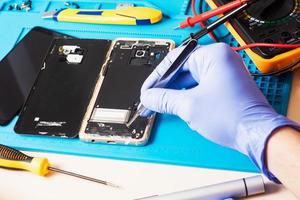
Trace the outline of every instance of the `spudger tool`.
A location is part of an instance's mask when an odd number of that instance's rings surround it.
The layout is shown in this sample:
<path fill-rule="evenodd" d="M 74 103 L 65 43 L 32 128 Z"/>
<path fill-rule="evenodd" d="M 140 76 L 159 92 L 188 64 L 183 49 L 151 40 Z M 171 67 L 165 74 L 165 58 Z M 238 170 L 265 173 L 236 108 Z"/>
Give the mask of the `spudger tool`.
<path fill-rule="evenodd" d="M 117 188 L 121 188 L 120 187 L 116 185 L 109 182 L 89 177 L 56 168 L 50 166 L 50 165 L 47 158 L 33 157 L 27 155 L 15 149 L 0 144 L 0 167 L 2 167 L 10 169 L 15 169 L 26 170 L 39 175 L 43 176 L 47 175 L 49 171 L 52 171 L 64 174 L 83 179 L 94 182 L 113 187 Z"/>
<path fill-rule="evenodd" d="M 250 4 L 251 3 L 246 2 L 246 3 L 235 9 L 230 12 L 209 25 L 200 31 L 194 34 L 191 34 L 189 38 L 184 41 L 183 42 L 180 46 L 185 46 L 182 51 L 166 72 L 153 84 L 152 88 L 163 88 L 168 86 L 173 80 L 177 78 L 178 75 L 181 70 L 181 67 L 183 64 L 194 50 L 196 47 L 198 43 L 198 39 L 199 39 L 215 29 L 230 19 L 234 17 L 242 11 L 246 9 Z M 136 111 L 133 116 L 128 122 L 125 126 L 130 127 L 134 122 L 142 113 L 145 113 L 149 110 L 146 108 L 140 103 Z"/>

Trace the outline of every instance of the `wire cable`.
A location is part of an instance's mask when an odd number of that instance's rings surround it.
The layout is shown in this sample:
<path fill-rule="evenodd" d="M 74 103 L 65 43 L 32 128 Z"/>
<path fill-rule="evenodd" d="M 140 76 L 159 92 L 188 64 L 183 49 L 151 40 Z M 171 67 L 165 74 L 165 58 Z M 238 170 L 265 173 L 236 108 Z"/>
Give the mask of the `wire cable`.
<path fill-rule="evenodd" d="M 195 3 L 195 0 L 192 0 L 191 4 L 193 15 L 195 16 L 197 15 Z M 214 41 L 219 42 L 219 41 L 216 36 L 213 32 L 208 33 L 209 35 Z M 199 26 L 200 25 L 202 29 L 203 27 L 204 29 L 205 25 L 203 22 L 199 22 Z M 203 6 L 203 0 L 200 1 L 200 7 L 202 3 Z M 201 11 L 200 14 L 202 13 Z"/>
<path fill-rule="evenodd" d="M 277 48 L 300 48 L 300 44 L 288 44 L 270 43 L 250 43 L 252 44 L 248 44 L 238 47 L 233 47 L 232 49 L 236 51 L 244 50 L 245 49 L 258 47 Z M 279 75 L 283 73 L 287 72 L 291 70 L 299 64 L 300 64 L 300 57 L 298 60 L 284 68 L 278 71 L 263 74 L 259 73 L 252 73 L 251 75 L 255 77 L 266 76 L 270 76 Z M 200 14 L 204 12 L 203 11 L 204 0 L 200 0 L 199 3 L 199 12 Z M 195 0 L 192 0 L 192 11 L 195 17 L 197 14 L 195 7 Z M 214 33 L 212 32 L 209 33 L 209 34 L 212 39 L 216 41 L 218 41 Z M 202 28 L 205 27 L 205 24 L 201 22 L 199 22 L 199 23 Z"/>
<path fill-rule="evenodd" d="M 199 5 L 199 13 L 203 13 L 203 10 L 204 0 L 200 0 Z"/>
<path fill-rule="evenodd" d="M 278 75 L 282 74 L 291 70 L 299 64 L 300 64 L 300 58 L 294 62 L 293 63 L 278 71 L 267 73 L 262 74 L 260 73 L 252 73 L 250 74 L 254 77 L 271 76 Z"/>
<path fill-rule="evenodd" d="M 204 0 L 200 0 L 199 5 L 199 13 L 203 13 L 204 11 L 203 6 L 204 8 Z M 219 35 L 217 39 L 219 40 L 216 42 L 219 42 L 223 39 L 229 36 L 230 35 L 232 34 L 228 31 L 229 32 L 224 35 L 220 36 Z"/>
<path fill-rule="evenodd" d="M 236 51 L 243 50 L 248 48 L 261 47 L 278 48 L 300 48 L 300 44 L 288 44 L 272 43 L 252 43 L 238 47 L 233 47 L 232 49 Z"/>

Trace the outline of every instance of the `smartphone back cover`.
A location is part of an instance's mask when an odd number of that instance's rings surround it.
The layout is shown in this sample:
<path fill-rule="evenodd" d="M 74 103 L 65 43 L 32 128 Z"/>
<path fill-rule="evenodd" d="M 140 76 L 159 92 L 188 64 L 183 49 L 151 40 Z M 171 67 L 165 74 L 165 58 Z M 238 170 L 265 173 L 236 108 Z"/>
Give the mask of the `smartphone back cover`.
<path fill-rule="evenodd" d="M 59 39 L 55 40 L 35 83 L 23 108 L 15 127 L 16 133 L 29 134 L 34 134 L 67 137 L 74 137 L 78 135 L 80 125 L 93 92 L 108 50 L 110 45 L 111 41 L 107 40 Z M 77 57 L 73 55 L 80 55 L 81 53 L 82 57 Z M 65 56 L 69 53 L 70 57 Z"/>

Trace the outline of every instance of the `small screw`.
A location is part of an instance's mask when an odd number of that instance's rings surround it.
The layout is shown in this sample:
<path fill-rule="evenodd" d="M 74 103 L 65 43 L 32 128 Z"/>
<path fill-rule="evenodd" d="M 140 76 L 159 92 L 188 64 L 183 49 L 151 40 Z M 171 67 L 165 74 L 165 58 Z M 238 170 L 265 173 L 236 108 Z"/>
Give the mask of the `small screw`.
<path fill-rule="evenodd" d="M 139 133 L 137 133 L 135 136 L 136 140 L 137 139 L 142 135 Z"/>
<path fill-rule="evenodd" d="M 70 6 L 71 5 L 70 2 L 64 2 L 65 7 L 66 6 Z"/>

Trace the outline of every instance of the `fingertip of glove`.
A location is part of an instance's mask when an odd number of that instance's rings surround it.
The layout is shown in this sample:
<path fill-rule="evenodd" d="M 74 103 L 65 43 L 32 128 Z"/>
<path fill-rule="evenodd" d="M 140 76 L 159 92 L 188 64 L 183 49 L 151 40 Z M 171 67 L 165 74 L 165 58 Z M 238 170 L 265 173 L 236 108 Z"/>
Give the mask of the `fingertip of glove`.
<path fill-rule="evenodd" d="M 140 100 L 143 105 L 147 107 L 148 103 L 149 97 L 151 97 L 151 89 L 145 89 L 147 90 L 143 90 L 141 93 Z"/>

